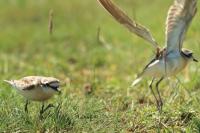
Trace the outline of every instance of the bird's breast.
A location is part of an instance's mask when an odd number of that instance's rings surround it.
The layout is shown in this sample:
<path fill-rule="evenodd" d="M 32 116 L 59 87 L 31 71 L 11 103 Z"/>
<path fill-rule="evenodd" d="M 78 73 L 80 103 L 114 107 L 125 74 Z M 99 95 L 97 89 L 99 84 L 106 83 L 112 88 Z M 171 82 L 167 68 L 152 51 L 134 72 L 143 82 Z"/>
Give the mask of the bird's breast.
<path fill-rule="evenodd" d="M 39 87 L 35 88 L 31 90 L 23 90 L 19 92 L 26 98 L 30 100 L 37 101 L 44 101 L 50 99 L 55 93 L 56 92 L 46 89 L 45 91 L 42 87 Z"/>
<path fill-rule="evenodd" d="M 178 56 L 173 58 L 169 58 L 165 61 L 167 61 L 166 65 L 168 76 L 172 76 L 175 75 L 184 69 L 187 65 L 187 61 L 181 56 Z"/>
<path fill-rule="evenodd" d="M 166 60 L 163 58 L 159 60 L 156 60 L 150 64 L 148 66 L 144 71 L 143 75 L 146 75 L 151 76 L 156 78 L 166 76 L 164 77 L 168 76 L 167 77 L 176 75 L 178 73 L 186 67 L 187 63 L 187 62 L 182 56 L 176 55 L 178 56 L 172 55 L 174 56 L 168 56 L 166 59 Z"/>

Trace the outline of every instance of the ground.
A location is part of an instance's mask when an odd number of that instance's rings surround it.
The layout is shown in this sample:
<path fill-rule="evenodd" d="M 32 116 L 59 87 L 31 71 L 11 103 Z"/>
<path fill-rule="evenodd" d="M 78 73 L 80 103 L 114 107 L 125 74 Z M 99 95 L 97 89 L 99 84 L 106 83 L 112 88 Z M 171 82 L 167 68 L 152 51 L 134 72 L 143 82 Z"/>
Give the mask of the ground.
<path fill-rule="evenodd" d="M 116 22 L 111 17 L 99 4 L 96 0 L 76 0 L 70 1 L 56 0 L 39 0 L 35 1 L 17 0 L 0 0 L 0 6 L 1 10 L 0 15 L 0 74 L 1 72 L 0 83 L 0 132 L 89 132 L 87 133 L 115 132 L 200 132 L 200 67 L 199 63 L 191 63 L 187 69 L 188 74 L 180 73 L 177 77 L 162 82 L 160 89 L 164 102 L 164 106 L 162 114 L 158 114 L 152 94 L 148 88 L 149 78 L 144 79 L 141 84 L 133 88 L 130 87 L 131 83 L 142 69 L 154 56 L 154 50 L 149 44 L 137 36 L 133 35 Z M 57 95 L 45 104 L 53 103 L 56 107 L 49 110 L 45 113 L 42 120 L 38 116 L 41 103 L 33 102 L 29 105 L 29 114 L 24 112 L 25 99 L 2 80 L 6 79 L 17 79 L 29 75 L 36 75 L 53 76 L 61 80 L 62 84 L 62 95 Z M 115 2 L 119 5 L 132 17 L 150 29 L 162 47 L 165 39 L 164 32 L 166 13 L 173 0 L 153 0 L 150 4 L 148 0 L 128 0 L 124 1 L 116 0 Z M 200 39 L 199 24 L 200 15 L 199 11 L 190 27 L 183 46 L 194 51 L 194 56 L 200 59 Z M 54 13 L 53 24 L 54 22 L 53 34 L 50 36 L 48 31 L 49 11 L 52 9 Z"/>

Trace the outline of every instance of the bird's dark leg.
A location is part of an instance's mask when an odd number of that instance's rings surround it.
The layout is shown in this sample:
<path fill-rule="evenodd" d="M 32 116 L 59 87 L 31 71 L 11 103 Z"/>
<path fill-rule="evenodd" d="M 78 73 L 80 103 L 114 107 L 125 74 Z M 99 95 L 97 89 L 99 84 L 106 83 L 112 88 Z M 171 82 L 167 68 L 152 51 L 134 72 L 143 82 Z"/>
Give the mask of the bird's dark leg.
<path fill-rule="evenodd" d="M 157 107 L 158 107 L 159 102 L 153 90 L 153 83 L 155 79 L 156 78 L 153 78 L 149 86 L 150 89 L 156 101 Z"/>
<path fill-rule="evenodd" d="M 26 100 L 25 107 L 24 109 L 27 114 L 28 112 L 28 106 L 29 102 L 30 101 Z"/>
<path fill-rule="evenodd" d="M 42 115 L 44 111 L 44 103 L 43 101 L 42 106 L 40 111 L 40 115 Z"/>
<path fill-rule="evenodd" d="M 159 98 L 158 104 L 158 108 L 159 112 L 162 112 L 162 108 L 163 104 L 161 96 L 159 90 L 159 85 L 164 78 L 163 76 L 156 84 L 156 90 L 158 94 Z"/>

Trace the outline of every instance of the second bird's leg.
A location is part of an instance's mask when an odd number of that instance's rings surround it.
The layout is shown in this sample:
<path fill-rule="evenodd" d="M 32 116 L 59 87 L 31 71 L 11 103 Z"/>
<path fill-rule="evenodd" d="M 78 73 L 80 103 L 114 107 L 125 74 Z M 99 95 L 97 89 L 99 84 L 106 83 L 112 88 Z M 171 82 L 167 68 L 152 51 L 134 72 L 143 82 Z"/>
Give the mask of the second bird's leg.
<path fill-rule="evenodd" d="M 44 103 L 43 101 L 42 106 L 40 111 L 40 115 L 42 115 L 44 112 Z"/>
<path fill-rule="evenodd" d="M 159 85 L 164 78 L 162 77 L 156 84 L 156 90 L 158 94 L 159 98 L 158 104 L 158 108 L 159 112 L 163 112 L 162 111 L 163 102 L 159 91 Z"/>
<path fill-rule="evenodd" d="M 30 101 L 26 100 L 25 107 L 24 109 L 27 114 L 28 112 L 28 106 L 29 102 Z"/>
<path fill-rule="evenodd" d="M 153 90 L 153 86 L 152 88 L 153 84 L 153 83 L 155 79 L 156 78 L 153 78 L 149 86 L 150 89 L 156 101 L 157 107 L 159 106 L 159 102 L 158 99 L 155 94 Z"/>
<path fill-rule="evenodd" d="M 39 116 L 40 120 L 44 119 L 43 118 L 44 108 L 44 102 L 42 102 L 42 105 Z"/>

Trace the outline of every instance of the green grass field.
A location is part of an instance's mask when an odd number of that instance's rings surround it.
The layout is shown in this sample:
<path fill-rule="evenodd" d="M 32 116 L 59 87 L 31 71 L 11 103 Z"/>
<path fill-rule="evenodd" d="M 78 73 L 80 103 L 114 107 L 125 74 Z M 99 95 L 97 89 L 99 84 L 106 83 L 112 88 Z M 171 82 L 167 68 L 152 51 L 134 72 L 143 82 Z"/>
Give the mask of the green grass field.
<path fill-rule="evenodd" d="M 200 65 L 197 63 L 191 63 L 188 68 L 189 74 L 187 78 L 184 73 L 180 73 L 178 76 L 182 83 L 179 82 L 175 79 L 165 80 L 160 87 L 164 102 L 163 114 L 158 114 L 153 96 L 148 88 L 149 78 L 143 80 L 140 85 L 134 88 L 129 88 L 136 76 L 154 55 L 152 47 L 148 43 L 129 32 L 115 21 L 99 4 L 96 0 L 75 0 L 71 1 L 55 0 L 39 0 L 35 1 L 19 0 L 0 0 L 0 74 L 0 132 L 10 133 L 13 132 L 41 133 L 46 132 L 96 133 L 133 132 L 185 132 L 189 133 L 200 132 Z M 41 103 L 33 102 L 29 105 L 29 114 L 24 113 L 25 99 L 9 86 L 2 81 L 5 79 L 17 79 L 29 75 L 36 75 L 53 76 L 60 79 L 63 84 L 61 95 L 56 96 L 46 103 L 53 103 L 57 107 L 47 111 L 44 115 L 44 119 L 40 120 L 38 116 Z M 165 39 L 164 32 L 166 13 L 173 0 L 153 0 L 150 4 L 148 0 L 128 0 L 124 1 L 116 0 L 115 2 L 119 5 L 132 17 L 150 29 L 162 47 Z M 200 34 L 199 30 L 200 26 L 200 13 L 198 12 L 190 28 L 183 46 L 194 51 L 196 57 L 200 60 Z M 48 32 L 48 16 L 50 8 L 54 10 L 54 27 L 52 37 Z M 99 42 L 97 35 L 98 29 L 100 29 L 100 34 L 101 42 Z"/>

